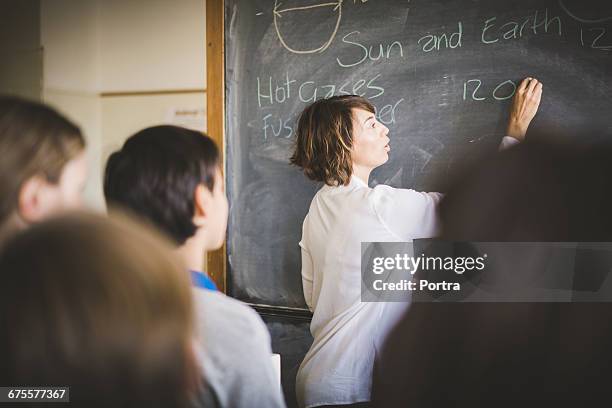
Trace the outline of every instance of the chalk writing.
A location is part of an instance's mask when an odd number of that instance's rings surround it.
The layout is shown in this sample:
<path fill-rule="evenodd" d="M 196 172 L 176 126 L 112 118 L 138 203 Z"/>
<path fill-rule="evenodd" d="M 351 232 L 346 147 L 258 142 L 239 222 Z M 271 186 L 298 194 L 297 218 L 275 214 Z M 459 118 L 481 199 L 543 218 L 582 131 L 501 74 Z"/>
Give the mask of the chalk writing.
<path fill-rule="evenodd" d="M 544 9 L 543 19 L 538 22 L 538 15 L 539 11 L 536 10 L 534 14 L 524 18 L 521 23 L 514 21 L 510 21 L 498 26 L 497 23 L 497 17 L 492 17 L 486 20 L 481 31 L 481 41 L 485 44 L 492 44 L 498 42 L 500 38 L 506 40 L 522 38 L 524 34 L 530 31 L 535 35 L 551 31 L 556 28 L 554 32 L 561 36 L 562 34 L 562 23 L 558 15 L 549 19 L 548 9 Z"/>
<path fill-rule="evenodd" d="M 612 42 L 609 41 L 606 36 L 607 30 L 605 27 L 594 27 L 586 30 L 586 35 L 584 29 L 580 27 L 580 35 L 581 45 L 585 47 L 585 37 L 589 47 L 593 49 L 603 50 L 607 51 L 612 50 Z"/>
<path fill-rule="evenodd" d="M 339 0 L 304 6 L 295 7 L 280 9 L 281 4 L 278 0 L 275 0 L 274 7 L 272 12 L 273 16 L 273 22 L 278 39 L 284 48 L 293 53 L 300 54 L 307 54 L 324 52 L 331 44 L 335 38 L 342 19 L 342 7 L 345 0 Z M 297 12 L 303 12 L 307 10 L 312 10 L 319 9 L 322 8 L 328 8 L 332 13 L 336 13 L 336 21 L 330 34 L 320 46 L 318 47 L 306 49 L 299 49 L 289 46 L 281 32 L 279 25 L 279 20 Z M 359 0 L 362 5 L 369 0 Z M 357 4 L 357 0 L 353 0 L 353 4 Z"/>
<path fill-rule="evenodd" d="M 264 140 L 266 140 L 270 137 L 273 136 L 277 138 L 290 138 L 293 134 L 293 130 L 290 125 L 291 119 L 283 119 L 278 117 L 271 114 L 267 114 L 262 118 L 263 126 L 262 128 Z"/>
<path fill-rule="evenodd" d="M 512 80 L 507 80 L 497 85 L 492 94 L 493 98 L 499 101 L 509 99 L 515 94 L 516 90 L 516 85 Z M 507 88 L 511 89 L 510 93 L 507 91 L 505 96 L 503 96 L 503 90 Z"/>
<path fill-rule="evenodd" d="M 289 78 L 289 74 L 287 72 L 282 83 L 275 82 L 274 87 L 272 81 L 272 77 L 268 78 L 267 88 L 264 88 L 266 84 L 262 84 L 259 77 L 257 77 L 257 95 L 259 108 L 263 105 L 262 101 L 269 101 L 270 104 L 277 103 L 282 103 L 291 97 L 292 84 L 297 81 Z"/>
<path fill-rule="evenodd" d="M 307 54 L 325 51 L 333 41 L 337 32 L 342 16 L 342 6 L 343 0 L 307 6 L 289 8 L 285 9 L 279 9 L 280 4 L 275 0 L 273 12 L 273 22 L 279 40 L 283 46 L 289 51 L 298 54 Z M 335 26 L 328 39 L 320 46 L 316 48 L 300 50 L 290 47 L 286 42 L 279 27 L 278 19 L 283 18 L 283 15 L 289 12 L 301 11 L 306 10 L 320 8 L 322 7 L 327 7 L 337 14 Z"/>
<path fill-rule="evenodd" d="M 384 106 L 377 110 L 376 115 L 380 122 L 386 125 L 390 125 L 396 123 L 396 110 L 400 104 L 404 101 L 403 97 L 393 104 L 384 105 Z"/>
<path fill-rule="evenodd" d="M 471 95 L 472 99 L 477 101 L 487 99 L 484 97 L 477 97 L 476 94 L 482 84 L 482 81 L 478 79 L 471 79 L 463 83 L 463 100 L 466 100 L 467 90 L 467 85 L 471 83 L 475 83 L 476 85 Z"/>
<path fill-rule="evenodd" d="M 458 22 L 458 27 L 457 31 L 453 33 L 448 36 L 446 32 L 439 35 L 431 34 L 426 35 L 420 38 L 417 42 L 421 47 L 422 51 L 427 52 L 434 51 L 438 51 L 442 48 L 449 48 L 454 49 L 462 46 L 463 31 L 463 27 L 462 22 Z"/>
<path fill-rule="evenodd" d="M 371 99 L 375 99 L 383 95 L 385 91 L 383 87 L 376 85 L 381 76 L 380 74 L 374 74 L 370 77 L 355 79 L 348 79 L 339 84 L 321 84 L 312 80 L 308 80 L 298 83 L 297 80 L 290 78 L 288 71 L 282 80 L 278 81 L 271 76 L 263 79 L 259 77 L 256 78 L 257 90 L 257 102 L 259 107 L 282 104 L 297 96 L 301 102 L 308 103 L 314 102 L 317 99 L 324 97 L 330 97 L 334 95 L 341 95 L 356 94 Z"/>
<path fill-rule="evenodd" d="M 263 139 L 290 138 L 294 135 L 293 124 L 295 117 L 285 118 L 282 114 L 265 112 L 269 107 L 282 105 L 291 102 L 293 107 L 296 103 L 308 104 L 320 99 L 340 95 L 356 94 L 372 100 L 385 94 L 381 73 L 369 73 L 358 77 L 352 76 L 335 82 L 312 78 L 301 79 L 295 78 L 287 71 L 281 76 L 256 76 L 257 107 L 264 109 L 260 117 Z M 291 53 L 302 54 L 322 53 L 329 48 L 339 31 L 343 8 L 348 4 L 365 3 L 369 0 L 323 0 L 319 3 L 297 7 L 283 8 L 279 0 L 275 0 L 273 12 L 274 29 L 282 46 Z M 563 19 L 548 8 L 528 12 L 522 17 L 503 19 L 493 16 L 483 19 L 474 32 L 476 41 L 487 45 L 498 44 L 531 36 L 549 34 L 562 38 L 565 27 Z M 405 44 L 398 40 L 373 41 L 362 31 L 354 30 L 342 35 L 340 47 L 335 48 L 339 54 L 335 56 L 336 63 L 343 68 L 354 68 L 366 63 L 388 60 L 404 60 Z M 281 31 L 280 21 L 294 15 L 304 18 L 302 13 L 310 10 L 328 10 L 334 18 L 329 36 L 324 34 L 321 42 L 311 48 L 289 47 Z M 494 81 L 484 81 L 479 78 L 468 78 L 463 83 L 462 101 L 506 101 L 514 96 L 517 86 L 514 80 Z M 426 53 L 434 53 L 448 49 L 461 49 L 469 39 L 465 37 L 466 28 L 461 20 L 445 28 L 428 32 L 417 40 L 417 50 Z M 612 38 L 607 27 L 579 26 L 573 32 L 579 34 L 579 44 L 586 48 L 608 51 L 612 51 Z M 399 108 L 406 101 L 403 97 L 381 106 L 376 111 L 376 116 L 381 123 L 388 125 L 396 123 Z M 582 23 L 600 23 L 612 18 L 587 19 L 568 10 L 563 0 L 558 0 L 561 9 L 572 18 Z"/>
<path fill-rule="evenodd" d="M 338 65 L 345 68 L 356 66 L 364 62 L 368 59 L 372 61 L 376 61 L 382 58 L 389 59 L 394 55 L 394 47 L 395 49 L 395 55 L 403 58 L 403 48 L 400 42 L 396 41 L 386 45 L 379 43 L 378 47 L 370 45 L 369 48 L 355 40 L 351 40 L 348 38 L 356 36 L 361 33 L 358 31 L 352 31 L 344 36 L 342 40 L 343 43 L 348 44 L 359 50 L 359 58 L 351 62 L 341 61 L 339 57 L 336 58 Z M 375 53 L 376 49 L 379 53 Z"/>
<path fill-rule="evenodd" d="M 608 16 L 596 19 L 588 19 L 583 17 L 579 17 L 575 12 L 570 11 L 563 0 L 559 0 L 559 5 L 562 10 L 569 16 L 575 20 L 582 23 L 600 23 L 612 20 L 612 16 Z"/>
<path fill-rule="evenodd" d="M 488 99 L 489 95 L 481 93 L 479 97 L 477 94 L 482 85 L 482 81 L 479 79 L 469 79 L 463 83 L 463 100 L 465 101 L 469 98 L 474 101 L 483 101 Z M 516 84 L 511 80 L 507 80 L 498 84 L 493 90 L 490 95 L 494 100 L 501 101 L 512 98 L 516 91 Z M 471 88 L 471 94 L 468 98 L 468 87 Z"/>
<path fill-rule="evenodd" d="M 268 141 L 273 138 L 280 139 L 278 138 L 286 139 L 291 138 L 294 134 L 294 130 L 291 125 L 295 123 L 295 117 L 285 118 L 272 114 L 266 114 L 261 119 L 261 130 L 264 141 Z M 404 102 L 404 98 L 400 98 L 400 99 L 390 104 L 386 104 L 379 108 L 377 106 L 375 115 L 380 122 L 386 125 L 391 125 L 396 123 L 397 119 L 397 110 L 401 103 Z"/>

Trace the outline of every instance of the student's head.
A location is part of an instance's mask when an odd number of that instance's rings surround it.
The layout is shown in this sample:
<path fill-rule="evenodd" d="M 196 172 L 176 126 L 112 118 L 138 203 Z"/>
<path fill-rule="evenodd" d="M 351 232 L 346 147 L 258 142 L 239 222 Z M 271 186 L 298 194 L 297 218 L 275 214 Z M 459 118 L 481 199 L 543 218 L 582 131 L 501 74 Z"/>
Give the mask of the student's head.
<path fill-rule="evenodd" d="M 564 145 L 547 142 L 549 135 L 539 135 L 540 141 L 529 141 L 479 163 L 463 172 L 459 172 L 439 207 L 439 213 L 443 223 L 443 235 L 445 239 L 464 241 L 609 241 L 612 237 L 612 192 L 609 175 L 612 170 L 612 147 L 604 145 L 594 147 L 589 144 Z"/>
<path fill-rule="evenodd" d="M 443 239 L 450 241 L 524 242 L 530 244 L 517 247 L 488 246 L 485 270 L 461 275 L 418 271 L 413 280 L 458 281 L 466 295 L 477 294 L 481 302 L 473 301 L 476 296 L 455 296 L 463 302 L 415 302 L 389 336 L 381 354 L 373 384 L 374 406 L 464 407 L 507 406 L 590 406 L 608 392 L 612 356 L 609 345 L 612 340 L 612 303 L 590 303 L 578 301 L 600 292 L 606 293 L 605 284 L 611 262 L 609 255 L 589 250 L 555 262 L 546 246 L 533 244 L 539 242 L 611 241 L 612 237 L 612 193 L 609 176 L 612 172 L 612 151 L 609 147 L 563 146 L 542 142 L 527 142 L 501 153 L 456 176 L 456 180 L 438 208 L 443 224 Z M 402 373 L 407 369 L 419 374 L 409 378 Z M 561 295 L 571 289 L 575 292 L 571 297 Z M 431 291 L 432 296 L 443 295 L 442 291 Z M 521 302 L 507 302 L 508 299 L 525 299 Z M 567 270 L 576 272 L 569 280 Z M 474 286 L 482 290 L 472 292 Z"/>
<path fill-rule="evenodd" d="M 104 192 L 108 205 L 112 208 L 116 206 L 125 209 L 150 222 L 170 237 L 180 246 L 196 234 L 203 239 L 205 249 L 216 249 L 221 245 L 224 239 L 227 220 L 228 206 L 220 170 L 219 153 L 215 143 L 208 137 L 199 132 L 175 126 L 157 126 L 142 130 L 129 138 L 120 150 L 113 153 L 109 158 L 106 166 L 104 182 Z"/>
<path fill-rule="evenodd" d="M 502 407 L 539 406 L 556 407 L 597 406 L 599 401 L 609 396 L 612 331 L 612 308 L 610 303 L 524 303 L 463 303 L 414 303 L 392 332 L 378 356 L 372 387 L 373 407 Z"/>
<path fill-rule="evenodd" d="M 75 213 L 41 222 L 14 236 L 6 243 L 0 258 L 0 384 L 69 386 L 71 403 L 84 407 L 153 407 L 183 407 L 199 380 L 196 362 L 192 353 L 192 308 L 188 276 L 158 233 L 143 228 L 126 219 L 110 220 L 100 216 Z"/>
<path fill-rule="evenodd" d="M 86 159 L 84 151 L 85 141 L 78 127 L 52 109 L 42 104 L 11 97 L 0 97 L 0 227 L 12 219 L 21 226 L 31 224 L 63 210 L 78 207 L 81 203 L 81 195 L 86 179 Z"/>
<path fill-rule="evenodd" d="M 454 181 L 437 208 L 442 225 L 441 238 L 448 242 L 612 242 L 612 184 L 609 176 L 612 172 L 612 147 L 600 144 L 596 148 L 583 142 L 569 145 L 548 142 L 550 135 L 538 134 L 539 139 L 534 139 L 480 161 L 454 175 Z M 553 297 L 556 289 L 570 290 L 574 286 L 597 287 L 599 278 L 587 278 L 587 274 L 579 274 L 575 279 L 566 281 L 564 275 L 548 275 L 544 272 L 550 259 L 550 247 L 535 244 L 512 248 L 501 246 L 487 249 L 487 267 L 458 274 L 437 274 L 422 270 L 413 275 L 418 280 L 456 282 L 462 284 L 462 291 L 453 295 L 457 297 L 480 297 L 484 291 L 494 298 L 516 297 L 518 293 L 532 293 L 539 289 L 538 298 Z M 453 292 L 434 290 L 422 292 L 436 297 Z M 599 255 L 591 255 L 592 260 L 598 259 Z M 593 266 L 591 273 L 597 275 Z"/>
<path fill-rule="evenodd" d="M 316 101 L 305 109 L 298 120 L 297 139 L 294 153 L 291 158 L 291 163 L 301 167 L 308 178 L 330 185 L 347 185 L 356 167 L 369 171 L 387 162 L 389 147 L 388 128 L 376 119 L 374 106 L 365 98 L 353 95 L 333 97 Z"/>

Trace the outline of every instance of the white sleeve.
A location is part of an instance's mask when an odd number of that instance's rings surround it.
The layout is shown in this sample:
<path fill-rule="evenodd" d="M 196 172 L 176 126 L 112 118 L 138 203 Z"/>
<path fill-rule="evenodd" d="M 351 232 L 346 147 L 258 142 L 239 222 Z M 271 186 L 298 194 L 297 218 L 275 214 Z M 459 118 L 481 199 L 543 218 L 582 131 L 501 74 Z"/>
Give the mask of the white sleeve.
<path fill-rule="evenodd" d="M 504 136 L 499 146 L 499 151 L 502 151 L 516 145 L 520 143 L 521 142 L 517 139 L 513 137 L 509 136 Z"/>
<path fill-rule="evenodd" d="M 380 221 L 390 231 L 403 241 L 408 241 L 419 238 L 431 238 L 439 234 L 440 226 L 437 210 L 437 205 L 442 197 L 441 193 L 431 193 L 419 192 L 408 189 L 398 189 L 384 185 L 380 185 L 373 188 L 374 210 Z"/>
<path fill-rule="evenodd" d="M 302 266 L 301 273 L 302 277 L 302 281 L 304 296 L 306 303 L 311 312 L 313 308 L 312 302 L 313 282 L 313 268 L 311 256 L 304 244 L 300 241 L 301 252 Z"/>

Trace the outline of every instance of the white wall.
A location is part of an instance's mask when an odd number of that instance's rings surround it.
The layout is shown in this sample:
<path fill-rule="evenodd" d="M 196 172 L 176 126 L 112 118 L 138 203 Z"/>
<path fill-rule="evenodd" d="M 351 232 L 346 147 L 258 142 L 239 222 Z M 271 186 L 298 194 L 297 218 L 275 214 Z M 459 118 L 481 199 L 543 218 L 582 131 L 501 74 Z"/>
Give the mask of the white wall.
<path fill-rule="evenodd" d="M 98 76 L 101 69 L 98 58 L 99 50 L 99 31 L 98 2 L 94 0 L 41 0 L 41 37 L 44 50 L 44 87 L 46 91 L 97 95 L 99 89 Z"/>
<path fill-rule="evenodd" d="M 101 103 L 103 139 L 102 152 L 102 159 L 104 163 L 112 152 L 120 148 L 127 137 L 146 127 L 170 123 L 171 119 L 170 111 L 179 110 L 205 111 L 206 95 L 203 91 L 198 93 L 180 94 L 139 95 L 104 97 Z M 205 131 L 205 126 L 198 126 L 196 130 Z"/>
<path fill-rule="evenodd" d="M 95 208 L 103 208 L 100 170 L 101 166 L 101 128 L 100 99 L 98 95 L 98 28 L 97 3 L 92 0 L 41 0 L 41 40 L 43 48 L 43 100 L 55 108 L 81 127 L 87 141 L 90 177 L 85 192 L 86 201 Z"/>
<path fill-rule="evenodd" d="M 102 192 L 102 170 L 108 153 L 119 146 L 132 133 L 144 127 L 166 122 L 168 111 L 172 108 L 205 109 L 205 0 L 41 0 L 41 34 L 44 51 L 43 99 L 81 126 L 86 135 L 91 162 L 90 179 L 86 193 L 87 201 L 96 208 L 104 208 Z M 199 93 L 157 93 L 161 91 L 176 91 L 200 89 Z M 106 95 L 110 92 L 120 93 L 124 96 Z"/>
<path fill-rule="evenodd" d="M 203 89 L 205 85 L 205 0 L 100 0 L 100 82 L 100 90 L 104 92 L 153 90 L 162 89 Z"/>

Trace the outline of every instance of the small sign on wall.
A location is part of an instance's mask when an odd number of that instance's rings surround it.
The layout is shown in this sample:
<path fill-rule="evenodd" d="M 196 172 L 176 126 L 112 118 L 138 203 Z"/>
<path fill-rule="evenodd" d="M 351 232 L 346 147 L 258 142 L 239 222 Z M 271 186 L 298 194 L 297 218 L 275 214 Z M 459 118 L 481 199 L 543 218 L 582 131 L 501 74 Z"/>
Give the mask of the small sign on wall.
<path fill-rule="evenodd" d="M 206 112 L 204 108 L 180 108 L 176 107 L 168 109 L 166 118 L 166 122 L 170 124 L 204 132 L 206 131 Z"/>

